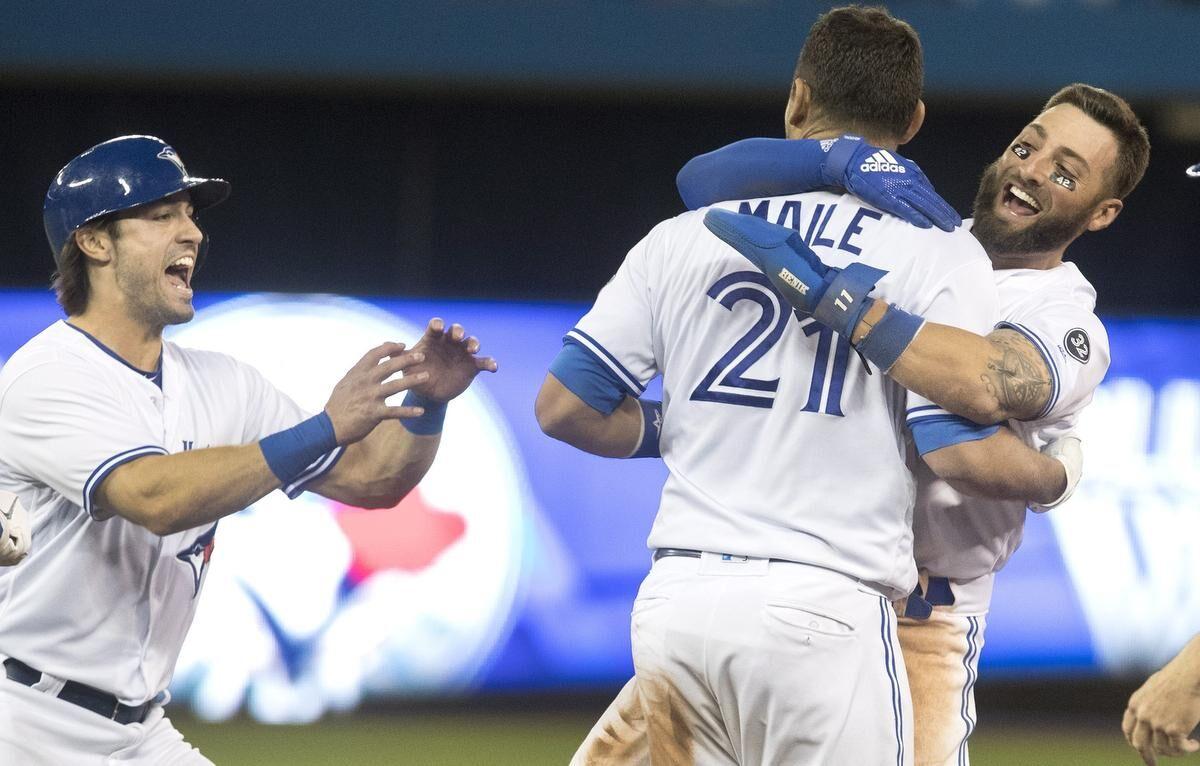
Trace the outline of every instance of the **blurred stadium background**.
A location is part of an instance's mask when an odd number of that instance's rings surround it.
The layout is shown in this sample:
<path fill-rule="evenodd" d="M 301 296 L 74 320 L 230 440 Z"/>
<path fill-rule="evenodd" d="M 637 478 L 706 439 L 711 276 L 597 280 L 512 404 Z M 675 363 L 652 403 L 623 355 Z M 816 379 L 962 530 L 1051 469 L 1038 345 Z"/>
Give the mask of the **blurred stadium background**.
<path fill-rule="evenodd" d="M 657 221 L 681 212 L 673 174 L 691 156 L 746 136 L 778 136 L 795 56 L 813 18 L 832 4 L 792 0 L 497 0 L 246 3 L 221 0 L 185 5 L 48 1 L 6 5 L 0 32 L 0 157 L 0 361 L 59 314 L 46 287 L 51 268 L 39 214 L 48 180 L 70 157 L 98 141 L 127 132 L 159 135 L 175 146 L 193 172 L 230 179 L 234 196 L 204 219 L 213 244 L 199 280 L 198 319 L 175 334 L 180 343 L 223 348 L 253 362 L 296 398 L 316 408 L 348 361 L 384 336 L 406 340 L 432 314 L 463 321 L 503 366 L 452 409 L 442 456 L 419 492 L 392 511 L 365 513 L 308 498 L 291 504 L 272 498 L 223 522 L 205 594 L 176 676 L 172 713 L 188 737 L 219 764 L 562 764 L 629 672 L 628 609 L 649 561 L 644 545 L 663 468 L 593 460 L 541 436 L 532 417 L 532 399 L 560 339 L 632 245 Z M 1112 230 L 1082 238 L 1068 253 L 1097 287 L 1113 343 L 1113 367 L 1084 424 L 1090 475 L 1069 506 L 1031 521 L 1025 546 L 999 580 L 978 693 L 981 723 L 971 753 L 976 764 L 1109 764 L 1137 762 L 1119 736 L 1120 713 L 1131 690 L 1200 628 L 1200 534 L 1200 258 L 1200 182 L 1183 174 L 1200 156 L 1200 4 L 1183 0 L 914 0 L 887 4 L 921 32 L 926 58 L 927 125 L 906 149 L 959 211 L 968 214 L 979 173 L 1055 89 L 1079 80 L 1111 89 L 1131 100 L 1152 133 L 1150 171 Z"/>

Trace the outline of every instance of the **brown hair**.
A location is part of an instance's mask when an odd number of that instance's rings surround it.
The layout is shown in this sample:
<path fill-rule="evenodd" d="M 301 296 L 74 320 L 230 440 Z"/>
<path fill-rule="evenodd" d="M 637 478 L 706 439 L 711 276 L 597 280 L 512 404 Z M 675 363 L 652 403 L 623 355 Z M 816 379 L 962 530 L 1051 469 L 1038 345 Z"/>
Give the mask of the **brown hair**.
<path fill-rule="evenodd" d="M 1043 112 L 1059 104 L 1071 104 L 1112 132 L 1118 144 L 1117 161 L 1107 174 L 1114 196 L 1122 200 L 1136 187 L 1144 175 L 1149 160 L 1150 144 L 1147 132 L 1130 106 L 1125 100 L 1106 90 L 1085 84 L 1076 83 L 1064 87 L 1050 98 L 1043 108 Z"/>
<path fill-rule="evenodd" d="M 57 262 L 58 267 L 52 278 L 52 287 L 55 291 L 57 300 L 67 316 L 76 316 L 83 313 L 88 305 L 90 294 L 90 285 L 87 268 L 87 258 L 77 244 L 75 233 L 69 235 Z M 106 233 L 115 241 L 118 237 L 117 217 L 104 217 L 86 224 L 86 226 L 100 229 Z"/>
<path fill-rule="evenodd" d="M 805 80 L 811 92 L 813 104 L 829 117 L 861 132 L 901 137 L 907 129 L 921 95 L 923 80 L 923 56 L 919 36 L 910 24 L 892 17 L 885 8 L 849 6 L 834 9 L 820 16 L 811 28 L 798 60 L 794 77 Z"/>

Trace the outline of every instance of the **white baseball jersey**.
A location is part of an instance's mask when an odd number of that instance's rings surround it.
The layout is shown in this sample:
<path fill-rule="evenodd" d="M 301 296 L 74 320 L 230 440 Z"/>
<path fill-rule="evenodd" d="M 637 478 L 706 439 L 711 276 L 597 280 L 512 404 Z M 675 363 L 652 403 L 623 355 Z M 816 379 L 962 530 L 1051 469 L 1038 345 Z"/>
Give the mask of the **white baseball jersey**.
<path fill-rule="evenodd" d="M 166 688 L 193 615 L 213 545 L 216 523 L 162 537 L 120 517 L 108 518 L 93 505 L 96 488 L 115 468 L 135 458 L 217 446 L 247 444 L 300 422 L 307 414 L 253 369 L 223 354 L 185 349 L 164 341 L 161 365 L 161 387 L 83 332 L 59 321 L 26 343 L 0 371 L 0 488 L 16 492 L 31 514 L 32 552 L 20 566 L 0 571 L 0 651 L 57 678 L 81 682 L 113 694 L 126 704 L 142 704 Z M 293 496 L 335 464 L 341 448 L 316 461 L 303 477 L 284 489 Z"/>
<path fill-rule="evenodd" d="M 664 408 L 660 445 L 669 473 L 648 543 L 651 548 L 682 548 L 803 562 L 831 568 L 899 595 L 910 592 L 916 581 L 911 544 L 912 478 L 905 465 L 902 433 L 905 408 L 914 398 L 877 371 L 871 376 L 844 340 L 808 320 L 799 321 L 765 276 L 703 226 L 703 208 L 660 223 L 635 247 L 569 336 L 589 350 L 638 397 L 655 374 L 663 374 Z M 996 301 L 990 264 L 980 246 L 964 227 L 952 233 L 920 229 L 881 213 L 849 195 L 815 192 L 792 196 L 719 204 L 723 208 L 753 212 L 797 229 L 827 264 L 842 267 L 856 260 L 887 271 L 874 294 L 931 320 L 986 334 L 994 322 Z"/>
<path fill-rule="evenodd" d="M 998 327 L 1013 329 L 1026 337 L 1039 349 L 1051 372 L 1052 390 L 1046 406 L 1037 421 L 1011 421 L 1010 426 L 1030 446 L 1038 450 L 1050 441 L 1072 430 L 1107 370 L 1110 356 L 1106 331 L 1094 311 L 1096 292 L 1073 263 L 1064 263 L 1050 270 L 1016 269 L 994 271 L 1000 306 Z M 954 579 L 973 579 L 1000 570 L 1021 542 L 1026 506 L 1022 501 L 1005 501 L 962 496 L 920 463 L 918 470 L 918 499 L 914 522 L 916 562 L 921 571 Z M 926 410 L 910 414 L 910 424 L 933 410 Z"/>

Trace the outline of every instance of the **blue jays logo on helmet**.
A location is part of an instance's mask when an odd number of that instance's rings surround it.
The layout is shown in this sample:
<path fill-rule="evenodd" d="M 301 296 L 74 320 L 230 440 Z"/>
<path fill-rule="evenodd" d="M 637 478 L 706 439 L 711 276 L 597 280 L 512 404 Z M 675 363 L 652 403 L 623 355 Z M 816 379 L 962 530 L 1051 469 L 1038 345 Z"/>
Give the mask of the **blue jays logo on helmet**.
<path fill-rule="evenodd" d="M 176 558 L 188 565 L 193 573 L 194 586 L 193 598 L 198 595 L 204 572 L 211 557 L 214 546 L 215 534 L 218 524 L 214 523 L 210 528 L 193 541 L 191 545 L 176 554 Z"/>
<path fill-rule="evenodd" d="M 167 146 L 156 155 L 159 159 L 163 159 L 173 163 L 184 177 L 188 176 L 186 169 L 178 155 L 173 148 Z"/>
<path fill-rule="evenodd" d="M 97 145 L 76 157 L 59 171 L 46 194 L 43 211 L 45 230 L 56 264 L 71 233 L 85 224 L 107 214 L 154 202 L 181 191 L 189 191 L 193 207 L 198 210 L 217 204 L 228 196 L 231 187 L 225 180 L 191 177 L 174 149 L 157 137 L 138 135 L 118 137 Z"/>

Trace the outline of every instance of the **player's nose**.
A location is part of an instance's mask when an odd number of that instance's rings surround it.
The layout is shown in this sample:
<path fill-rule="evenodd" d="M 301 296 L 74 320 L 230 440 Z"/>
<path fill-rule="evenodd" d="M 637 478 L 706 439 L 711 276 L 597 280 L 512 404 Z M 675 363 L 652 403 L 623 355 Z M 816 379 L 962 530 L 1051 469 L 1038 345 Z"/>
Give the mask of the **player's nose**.
<path fill-rule="evenodd" d="M 1041 186 L 1047 182 L 1054 166 L 1053 161 L 1048 158 L 1037 157 L 1025 160 L 1017 166 L 1017 173 L 1022 182 L 1031 186 Z"/>
<path fill-rule="evenodd" d="M 193 217 L 185 217 L 185 222 L 181 228 L 177 236 L 178 241 L 183 242 L 191 242 L 199 246 L 204 237 L 203 231 Z"/>

